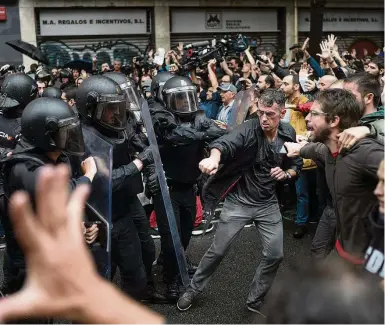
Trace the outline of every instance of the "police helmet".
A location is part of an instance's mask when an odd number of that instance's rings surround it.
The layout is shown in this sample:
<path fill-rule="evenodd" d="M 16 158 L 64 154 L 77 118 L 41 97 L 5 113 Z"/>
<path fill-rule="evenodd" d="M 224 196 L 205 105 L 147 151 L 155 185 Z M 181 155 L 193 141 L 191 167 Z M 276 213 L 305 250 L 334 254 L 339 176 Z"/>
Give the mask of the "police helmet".
<path fill-rule="evenodd" d="M 165 104 L 163 103 L 162 90 L 164 85 L 167 81 L 175 76 L 175 75 L 172 74 L 168 72 L 160 72 L 152 79 L 151 88 L 151 93 L 154 99 L 159 102 Z"/>
<path fill-rule="evenodd" d="M 137 90 L 135 81 L 122 73 L 112 72 L 106 72 L 102 75 L 116 82 L 120 87 L 123 92 L 126 96 L 127 100 L 127 110 L 132 111 L 140 111 L 141 104 L 140 101 L 141 96 Z"/>
<path fill-rule="evenodd" d="M 0 101 L 0 108 L 4 116 L 15 117 L 20 117 L 22 111 L 32 100 L 36 99 L 37 94 L 38 90 L 37 83 L 30 77 L 25 74 L 21 73 L 14 73 L 6 76 L 1 88 Z"/>
<path fill-rule="evenodd" d="M 103 76 L 92 76 L 80 84 L 76 92 L 76 104 L 80 115 L 87 122 L 101 126 L 103 128 L 114 131 L 121 131 L 125 129 L 127 121 L 126 116 L 126 98 L 123 92 L 117 83 L 111 79 Z"/>
<path fill-rule="evenodd" d="M 56 98 L 61 99 L 61 95 L 62 93 L 60 89 L 56 87 L 47 87 L 43 92 L 41 97 L 43 97 Z"/>
<path fill-rule="evenodd" d="M 182 76 L 174 76 L 165 83 L 162 90 L 163 100 L 167 109 L 172 112 L 179 115 L 188 115 L 196 112 L 200 110 L 198 100 L 196 87 L 189 78 Z"/>
<path fill-rule="evenodd" d="M 55 98 L 42 97 L 33 101 L 26 106 L 21 117 L 21 134 L 30 144 L 47 152 L 59 150 L 70 155 L 84 156 L 84 143 L 80 121 L 77 115 L 66 103 L 59 99 Z"/>

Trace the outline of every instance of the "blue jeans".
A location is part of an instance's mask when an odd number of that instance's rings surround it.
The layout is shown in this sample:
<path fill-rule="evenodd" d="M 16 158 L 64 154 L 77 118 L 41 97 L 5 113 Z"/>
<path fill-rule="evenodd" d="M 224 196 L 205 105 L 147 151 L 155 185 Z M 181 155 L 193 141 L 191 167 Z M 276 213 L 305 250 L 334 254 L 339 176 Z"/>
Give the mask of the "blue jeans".
<path fill-rule="evenodd" d="M 296 182 L 297 204 L 297 212 L 296 225 L 301 226 L 305 225 L 309 219 L 309 215 L 315 217 L 317 210 L 317 197 L 316 190 L 317 184 L 316 180 L 317 176 L 316 169 L 311 169 L 309 170 L 302 170 L 300 176 Z"/>

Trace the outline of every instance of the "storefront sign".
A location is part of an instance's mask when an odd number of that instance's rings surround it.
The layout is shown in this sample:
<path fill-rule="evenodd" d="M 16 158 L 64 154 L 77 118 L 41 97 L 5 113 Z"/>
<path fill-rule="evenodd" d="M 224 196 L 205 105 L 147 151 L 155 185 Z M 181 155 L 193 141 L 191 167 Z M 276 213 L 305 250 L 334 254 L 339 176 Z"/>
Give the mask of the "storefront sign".
<path fill-rule="evenodd" d="M 324 32 L 349 32 L 384 31 L 384 10 L 365 10 L 355 9 L 353 10 L 345 11 L 335 10 L 328 10 L 324 12 L 323 29 Z M 298 26 L 299 32 L 306 32 L 310 31 L 310 10 L 299 10 Z"/>
<path fill-rule="evenodd" d="M 268 32 L 277 31 L 277 10 L 260 10 L 256 9 L 244 10 L 214 10 L 194 9 L 190 10 L 182 9 L 174 9 L 172 12 L 172 33 L 197 33 L 228 32 L 232 33 L 237 32 Z"/>
<path fill-rule="evenodd" d="M 145 34 L 147 31 L 147 17 L 146 10 L 134 9 L 112 9 L 108 8 L 108 10 L 104 9 L 52 10 L 42 10 L 39 15 L 40 23 L 40 36 L 53 36 L 106 35 L 133 34 Z"/>
<path fill-rule="evenodd" d="M 5 7 L 0 7 L 0 21 L 6 21 L 7 19 L 7 12 Z"/>

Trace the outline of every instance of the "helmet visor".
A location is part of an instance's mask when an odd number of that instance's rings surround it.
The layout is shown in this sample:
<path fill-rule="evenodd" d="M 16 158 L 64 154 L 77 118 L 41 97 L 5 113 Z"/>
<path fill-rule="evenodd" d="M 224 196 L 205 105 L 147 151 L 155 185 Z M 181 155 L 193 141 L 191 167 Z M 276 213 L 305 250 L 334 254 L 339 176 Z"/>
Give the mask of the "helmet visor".
<path fill-rule="evenodd" d="M 56 133 L 54 137 L 55 144 L 57 148 L 70 155 L 83 156 L 85 152 L 85 147 L 84 142 L 80 120 L 72 118 L 71 119 L 65 120 L 59 122 L 59 129 Z"/>
<path fill-rule="evenodd" d="M 0 96 L 0 108 L 11 108 L 19 106 L 20 104 L 17 100 L 13 99 L 5 94 L 7 93 L 2 93 Z"/>
<path fill-rule="evenodd" d="M 131 83 L 124 83 L 126 84 L 121 84 L 120 86 L 126 97 L 127 103 L 127 110 L 132 111 L 140 111 L 139 98 L 140 97 L 138 93 L 133 87 Z"/>
<path fill-rule="evenodd" d="M 198 100 L 196 92 L 196 89 L 190 89 L 188 90 L 180 90 L 167 93 L 167 102 L 166 104 L 169 109 L 175 112 L 182 114 L 189 114 L 198 111 Z"/>
<path fill-rule="evenodd" d="M 125 129 L 127 124 L 126 109 L 126 101 L 110 101 L 108 102 L 98 102 L 96 110 L 96 115 L 95 117 L 97 122 L 103 126 L 114 131 L 121 131 Z"/>

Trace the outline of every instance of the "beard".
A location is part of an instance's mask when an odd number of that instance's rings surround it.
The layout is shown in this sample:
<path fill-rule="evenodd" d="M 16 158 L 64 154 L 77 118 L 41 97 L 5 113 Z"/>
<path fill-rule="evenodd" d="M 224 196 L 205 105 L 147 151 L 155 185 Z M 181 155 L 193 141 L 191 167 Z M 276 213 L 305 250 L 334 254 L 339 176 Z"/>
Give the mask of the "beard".
<path fill-rule="evenodd" d="M 313 131 L 310 137 L 310 140 L 313 142 L 317 142 L 324 143 L 328 140 L 331 133 L 331 129 L 332 128 L 328 127 L 323 129 L 318 133 L 320 134 L 315 134 L 315 132 Z"/>

